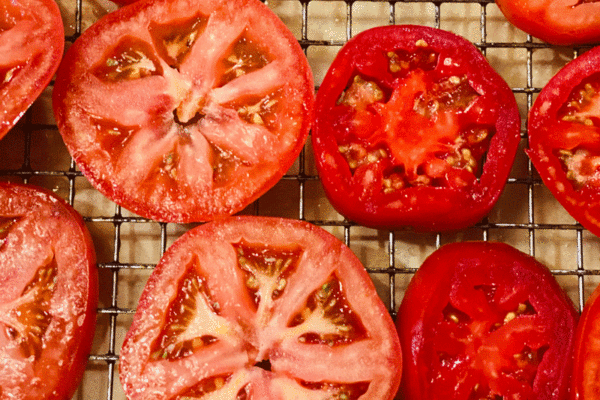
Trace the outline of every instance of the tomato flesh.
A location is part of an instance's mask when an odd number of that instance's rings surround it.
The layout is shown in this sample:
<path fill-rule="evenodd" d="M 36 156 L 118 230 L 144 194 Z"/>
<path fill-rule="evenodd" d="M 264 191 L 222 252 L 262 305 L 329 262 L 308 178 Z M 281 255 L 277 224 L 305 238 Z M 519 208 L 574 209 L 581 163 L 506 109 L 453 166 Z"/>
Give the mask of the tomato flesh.
<path fill-rule="evenodd" d="M 3 398 L 60 400 L 70 398 L 76 389 L 84 372 L 94 333 L 98 291 L 94 252 L 91 240 L 80 216 L 62 200 L 42 189 L 20 184 L 0 183 L 0 280 L 4 283 L 0 289 L 0 391 Z"/>
<path fill-rule="evenodd" d="M 0 4 L 0 61 L 0 139 L 17 123 L 31 105 L 47 86 L 57 69 L 62 57 L 64 45 L 64 31 L 60 11 L 56 3 L 51 0 L 16 0 Z"/>
<path fill-rule="evenodd" d="M 416 26 L 378 27 L 357 35 L 340 52 L 328 72 L 317 96 L 316 125 L 312 136 L 319 173 L 328 198 L 336 209 L 348 219 L 374 228 L 395 228 L 408 225 L 418 230 L 457 229 L 476 222 L 484 216 L 499 195 L 511 166 L 519 139 L 519 117 L 514 97 L 507 86 L 469 42 L 447 32 Z"/>
<path fill-rule="evenodd" d="M 239 211 L 266 191 L 287 171 L 302 148 L 310 127 L 314 95 L 312 75 L 305 56 L 296 39 L 274 14 L 260 2 L 240 0 L 238 5 L 224 1 L 195 3 L 189 0 L 174 0 L 167 5 L 146 6 L 144 2 L 125 7 L 98 22 L 71 47 L 59 72 L 53 97 L 53 105 L 59 128 L 69 150 L 90 182 L 109 198 L 142 216 L 163 221 L 191 222 L 223 217 Z"/>
<path fill-rule="evenodd" d="M 397 324 L 403 346 L 412 348 L 405 360 L 404 394 L 409 398 L 430 399 L 563 399 L 567 392 L 572 364 L 564 357 L 570 352 L 574 342 L 574 331 L 578 315 L 572 303 L 547 269 L 532 258 L 502 243 L 466 242 L 447 245 L 434 252 L 419 269 L 410 283 L 400 308 Z"/>
<path fill-rule="evenodd" d="M 577 327 L 574 356 L 574 370 L 571 385 L 570 399 L 575 400 L 589 400 L 597 398 L 600 393 L 600 382 L 598 378 L 600 372 L 598 362 L 600 354 L 600 350 L 596 339 L 600 333 L 599 303 L 600 290 L 596 288 L 586 303 L 581 316 L 580 322 Z"/>
<path fill-rule="evenodd" d="M 569 46 L 589 43 L 590 44 L 597 43 L 600 39 L 600 27 L 598 23 L 598 16 L 600 12 L 600 3 L 596 0 L 528 0 L 517 2 L 509 0 L 496 0 L 497 5 L 508 20 L 518 28 L 531 35 L 552 44 Z"/>
<path fill-rule="evenodd" d="M 202 225 L 180 238 L 167 252 L 150 279 L 140 300 L 140 306 L 121 352 L 120 374 L 128 399 L 146 398 L 151 394 L 157 399 L 213 398 L 239 400 L 246 399 L 391 399 L 395 396 L 401 372 L 401 355 L 397 336 L 390 317 L 377 295 L 363 267 L 343 244 L 319 228 L 298 221 L 253 217 L 239 217 Z"/>
<path fill-rule="evenodd" d="M 599 224 L 600 208 L 600 77 L 596 69 L 600 64 L 600 50 L 592 49 L 569 63 L 554 76 L 542 90 L 530 112 L 528 130 L 530 147 L 527 152 L 545 184 L 560 203 L 577 221 L 596 235 L 600 234 Z"/>

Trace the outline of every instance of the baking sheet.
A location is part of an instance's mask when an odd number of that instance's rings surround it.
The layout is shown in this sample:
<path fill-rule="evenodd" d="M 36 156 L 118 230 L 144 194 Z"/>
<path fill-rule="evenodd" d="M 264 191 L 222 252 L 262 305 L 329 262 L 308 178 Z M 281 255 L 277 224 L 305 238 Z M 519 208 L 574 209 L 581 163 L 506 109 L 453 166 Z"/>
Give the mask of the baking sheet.
<path fill-rule="evenodd" d="M 547 46 L 510 25 L 493 2 L 443 1 L 367 2 L 271 0 L 266 2 L 287 25 L 304 47 L 318 87 L 328 67 L 343 43 L 357 33 L 374 26 L 390 24 L 417 24 L 441 28 L 462 35 L 480 47 L 492 65 L 515 91 L 522 118 L 522 144 L 505 191 L 488 218 L 476 226 L 459 232 L 418 234 L 402 230 L 390 232 L 370 229 L 350 224 L 334 211 L 325 197 L 315 169 L 309 142 L 297 162 L 277 185 L 242 213 L 301 219 L 320 225 L 346 243 L 360 259 L 368 270 L 382 299 L 393 315 L 398 308 L 405 288 L 414 272 L 428 255 L 444 243 L 467 240 L 500 240 L 534 256 L 553 270 L 562 286 L 580 309 L 598 283 L 600 240 L 582 228 L 562 208 L 543 185 L 522 150 L 525 146 L 525 117 L 538 92 L 551 76 L 583 49 Z M 125 400 L 118 376 L 118 357 L 123 338 L 130 324 L 144 284 L 165 249 L 175 240 L 194 225 L 166 224 L 145 220 L 117 206 L 97 192 L 78 171 L 65 148 L 51 115 L 51 85 L 0 144 L 3 163 L 0 179 L 33 183 L 50 189 L 69 201 L 84 217 L 96 245 L 100 278 L 100 298 L 97 330 L 92 351 L 82 384 L 73 399 L 82 400 Z M 118 8 L 108 0 L 59 0 L 69 46 L 76 36 L 105 14 Z"/>

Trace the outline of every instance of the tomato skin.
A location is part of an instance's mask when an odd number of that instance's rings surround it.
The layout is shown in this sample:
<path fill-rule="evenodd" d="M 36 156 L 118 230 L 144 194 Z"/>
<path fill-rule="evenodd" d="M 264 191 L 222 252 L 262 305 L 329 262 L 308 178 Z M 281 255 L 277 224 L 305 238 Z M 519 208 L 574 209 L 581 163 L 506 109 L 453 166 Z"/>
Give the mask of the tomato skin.
<path fill-rule="evenodd" d="M 578 315 L 572 303 L 560 287 L 548 269 L 533 258 L 503 243 L 487 242 L 465 242 L 445 245 L 428 257 L 410 282 L 399 310 L 397 324 L 403 349 L 411 349 L 405 352 L 403 381 L 401 391 L 407 399 L 439 399 L 441 388 L 454 388 L 443 394 L 452 399 L 471 399 L 475 389 L 487 386 L 496 388 L 496 392 L 478 393 L 477 398 L 498 395 L 513 399 L 563 399 L 567 396 L 571 371 L 571 358 Z M 532 348 L 546 348 L 535 372 L 528 375 L 534 382 L 519 389 L 523 383 L 510 376 L 517 373 L 512 352 L 519 353 L 524 343 Z M 461 342 L 457 338 L 468 338 L 463 350 L 455 350 L 458 354 L 445 368 L 439 351 L 454 351 Z M 510 318 L 509 313 L 528 302 L 534 312 L 525 311 L 525 307 Z M 449 319 L 445 314 L 448 306 L 454 310 Z M 453 336 L 444 336 L 444 328 Z"/>
<path fill-rule="evenodd" d="M 176 399 L 187 396 L 190 390 L 206 389 L 214 398 L 235 399 L 240 390 L 251 398 L 270 399 L 305 398 L 309 399 L 336 398 L 336 385 L 342 384 L 357 390 L 346 394 L 348 399 L 394 399 L 400 381 L 402 357 L 395 328 L 388 311 L 380 300 L 366 271 L 351 251 L 336 238 L 322 229 L 302 221 L 263 217 L 233 217 L 201 225 L 187 232 L 168 249 L 149 279 L 140 299 L 134 320 L 126 336 L 120 356 L 120 378 L 128 399 Z M 297 317 L 309 311 L 313 290 L 322 293 L 333 275 L 338 282 L 342 295 L 334 298 L 345 313 L 330 317 L 318 317 L 307 332 L 318 332 L 341 318 L 358 332 L 344 343 L 332 344 L 303 342 L 298 336 L 303 324 L 297 325 Z M 169 319 L 185 324 L 192 321 L 183 331 L 215 338 L 211 344 L 199 347 L 182 357 L 169 358 L 168 349 L 174 345 L 159 348 L 160 357 L 152 358 L 160 332 L 168 328 Z M 249 275 L 239 274 L 244 263 L 236 246 L 263 247 L 264 259 L 277 258 L 286 249 L 297 256 L 284 275 L 255 274 Z M 199 297 L 186 293 L 185 297 L 196 311 L 183 322 L 172 314 L 180 309 L 181 287 L 189 287 L 184 282 L 192 273 L 202 277 L 203 297 L 208 307 L 201 307 Z M 285 286 L 275 297 L 262 290 L 270 284 L 258 285 L 259 301 L 249 290 L 251 278 L 257 277 L 253 282 L 269 282 L 270 277 L 286 276 Z M 261 369 L 256 363 L 269 361 L 269 369 Z M 222 382 L 213 386 L 216 376 Z M 256 256 L 243 254 L 246 260 Z M 180 334 L 191 340 L 192 335 Z"/>
<path fill-rule="evenodd" d="M 257 0 L 213 1 L 168 0 L 164 1 L 138 1 L 105 16 L 84 32 L 69 49 L 58 72 L 53 97 L 53 107 L 58 126 L 68 149 L 87 179 L 108 198 L 143 217 L 166 222 L 196 222 L 225 217 L 240 211 L 276 184 L 292 165 L 303 147 L 311 125 L 314 101 L 314 87 L 312 73 L 302 49 L 287 27 L 269 8 Z M 243 76 L 230 77 L 231 70 L 237 72 L 236 51 L 249 43 L 254 47 L 246 54 L 249 65 L 253 59 L 266 60 L 259 70 L 238 70 Z M 274 101 L 273 111 L 253 114 L 249 111 L 259 99 L 266 108 Z M 134 64 L 133 77 L 128 76 L 128 59 L 139 53 L 146 57 Z M 195 30 L 184 41 L 177 29 Z M 180 54 L 168 55 L 177 45 L 185 49 Z M 244 121 L 249 115 L 259 119 L 259 123 Z M 128 47 L 132 54 L 113 54 Z M 197 27 L 187 23 L 198 18 Z"/>
<path fill-rule="evenodd" d="M 52 0 L 20 0 L 8 2 L 0 6 L 0 65 L 0 138 L 4 137 L 9 130 L 13 127 L 49 83 L 57 69 L 62 58 L 64 46 L 64 29 L 60 12 L 57 3 Z"/>
<path fill-rule="evenodd" d="M 573 45 L 600 42 L 600 5 L 592 1 L 560 0 L 496 0 L 497 5 L 508 20 L 518 28 L 533 36 L 552 44 L 559 45 Z"/>
<path fill-rule="evenodd" d="M 546 186 L 570 215 L 596 236 L 600 236 L 600 190 L 593 182 L 578 188 L 569 180 L 567 168 L 563 164 L 557 152 L 563 150 L 574 151 L 578 149 L 586 149 L 596 154 L 600 149 L 600 130 L 597 125 L 587 126 L 581 123 L 565 121 L 561 117 L 561 109 L 567 104 L 577 87 L 587 81 L 593 82 L 596 73 L 600 67 L 600 48 L 595 48 L 566 64 L 543 88 L 530 111 L 528 126 L 529 148 L 525 150 Z"/>
<path fill-rule="evenodd" d="M 57 267 L 51 306 L 46 312 L 52 317 L 41 339 L 44 346 L 36 357 L 30 356 L 28 360 L 16 355 L 14 340 L 8 339 L 3 332 L 0 338 L 0 351 L 2 358 L 0 365 L 0 385 L 4 396 L 21 400 L 69 400 L 76 391 L 85 370 L 95 331 L 98 296 L 98 281 L 93 243 L 81 216 L 63 200 L 47 190 L 28 185 L 0 182 L 0 215 L 2 219 L 20 218 L 11 228 L 2 227 L 2 244 L 0 248 L 0 280 L 4 283 L 0 291 L 0 307 L 2 311 L 2 330 L 8 332 L 10 327 L 7 323 L 15 309 L 11 304 L 23 304 L 18 296 L 32 276 L 32 268 L 38 265 L 40 253 L 53 248 Z M 40 303 L 32 303 L 33 307 L 41 307 Z"/>
<path fill-rule="evenodd" d="M 326 194 L 334 208 L 348 219 L 369 227 L 384 229 L 394 229 L 405 226 L 421 231 L 451 230 L 465 228 L 478 222 L 491 210 L 503 189 L 514 159 L 519 141 L 519 116 L 515 99 L 510 89 L 471 43 L 451 33 L 426 27 L 405 25 L 373 28 L 355 36 L 338 53 L 317 93 L 315 125 L 312 134 L 312 142 L 319 174 Z M 352 114 L 339 107 L 339 98 L 353 77 L 357 73 L 375 82 L 386 91 L 397 90 L 419 93 L 423 90 L 416 82 L 423 76 L 433 81 L 465 75 L 469 85 L 479 94 L 479 99 L 470 103 L 467 110 L 447 114 L 447 123 L 452 127 L 458 122 L 465 124 L 486 125 L 496 130 L 490 141 L 487 159 L 478 182 L 473 173 L 451 168 L 446 174 L 446 186 L 419 185 L 402 188 L 393 193 L 384 193 L 381 189 L 388 160 L 375 162 L 368 167 L 358 168 L 353 172 L 338 148 L 345 129 L 348 137 L 366 135 L 357 127 L 374 126 L 378 121 L 361 122 L 361 113 Z M 385 54 L 392 50 L 414 52 L 420 48 L 430 49 L 440 54 L 435 65 L 426 67 L 427 71 L 416 70 L 413 80 L 399 78 L 391 72 L 386 63 Z M 404 118 L 413 118 L 412 99 L 395 99 L 393 94 L 388 104 L 395 100 L 395 105 L 389 107 L 388 116 L 391 125 L 403 123 Z M 409 161 L 421 157 L 415 153 L 421 144 L 415 143 L 414 147 L 389 140 L 386 144 L 392 153 L 401 154 Z M 441 160 L 433 158 L 437 163 L 425 172 L 436 177 L 436 167 Z M 443 127 L 436 128 L 437 135 L 443 136 L 445 131 Z M 439 139 L 444 143 L 452 140 L 452 136 Z M 404 140 L 410 142 L 408 129 Z M 373 128 L 366 128 L 370 135 Z M 442 58 L 449 64 L 444 66 Z M 423 133 L 423 140 L 429 136 Z"/>

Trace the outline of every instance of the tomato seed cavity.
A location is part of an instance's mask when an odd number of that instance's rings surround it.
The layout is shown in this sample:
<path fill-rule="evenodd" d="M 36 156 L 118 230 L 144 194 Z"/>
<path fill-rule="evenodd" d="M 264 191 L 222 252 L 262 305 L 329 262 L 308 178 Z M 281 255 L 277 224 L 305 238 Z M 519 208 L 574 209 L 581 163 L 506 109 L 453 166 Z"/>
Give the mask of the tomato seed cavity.
<path fill-rule="evenodd" d="M 193 45 L 205 30 L 209 19 L 201 14 L 191 19 L 178 21 L 171 21 L 165 24 L 151 23 L 149 29 L 151 35 L 156 49 L 160 57 L 167 62 L 170 67 L 178 69 Z"/>
<path fill-rule="evenodd" d="M 5 323 L 8 336 L 17 342 L 25 358 L 32 356 L 37 359 L 41 353 L 44 335 L 52 320 L 52 316 L 49 312 L 52 298 L 56 286 L 57 264 L 53 254 L 46 263 L 37 269 L 36 274 L 23 290 L 16 306 L 8 312 L 6 316 L 0 318 Z"/>
<path fill-rule="evenodd" d="M 100 79 L 111 82 L 138 79 L 154 75 L 163 75 L 163 70 L 158 58 L 150 45 L 142 40 L 129 36 L 124 38 L 102 58 L 105 62 L 102 62 L 93 69 L 92 73 Z"/>
<path fill-rule="evenodd" d="M 219 311 L 218 303 L 211 300 L 205 281 L 196 270 L 198 259 L 194 256 L 187 269 L 186 273 L 180 282 L 177 297 L 169 307 L 162 331 L 152 345 L 151 358 L 155 360 L 164 359 L 173 360 L 189 356 L 198 348 L 208 346 L 219 339 L 211 335 L 205 335 L 186 337 L 186 333 L 192 326 L 198 307 L 205 307 L 212 313 L 218 315 Z"/>
<path fill-rule="evenodd" d="M 300 342 L 312 344 L 325 344 L 333 346 L 366 338 L 366 331 L 362 323 L 348 303 L 344 295 L 341 283 L 334 275 L 328 281 L 310 295 L 305 306 L 300 313 L 294 316 L 288 325 L 297 336 Z"/>

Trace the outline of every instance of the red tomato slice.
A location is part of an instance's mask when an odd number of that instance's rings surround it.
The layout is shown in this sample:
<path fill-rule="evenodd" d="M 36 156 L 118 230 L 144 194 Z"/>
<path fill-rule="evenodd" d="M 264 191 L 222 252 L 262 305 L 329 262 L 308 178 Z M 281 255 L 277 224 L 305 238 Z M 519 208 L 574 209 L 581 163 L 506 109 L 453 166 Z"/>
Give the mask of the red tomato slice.
<path fill-rule="evenodd" d="M 401 374 L 401 356 L 398 338 L 389 313 L 379 298 L 365 269 L 345 245 L 322 229 L 301 221 L 259 217 L 240 217 L 205 224 L 188 232 L 170 247 L 151 276 L 143 292 L 131 327 L 125 338 L 120 358 L 120 377 L 128 399 L 266 399 L 304 399 L 391 400 L 396 393 Z"/>
<path fill-rule="evenodd" d="M 445 245 L 428 257 L 410 282 L 401 305 L 397 322 L 402 347 L 411 351 L 405 353 L 402 390 L 407 399 L 465 399 L 559 400 L 567 397 L 571 368 L 570 357 L 578 315 L 571 301 L 562 290 L 548 269 L 531 257 L 505 244 L 486 242 L 467 242 Z"/>
<path fill-rule="evenodd" d="M 106 16 L 84 32 L 69 50 L 57 76 L 53 105 L 59 129 L 69 150 L 85 175 L 98 190 L 122 206 L 142 216 L 162 221 L 182 222 L 203 221 L 232 214 L 242 209 L 274 185 L 292 165 L 306 140 L 311 122 L 314 94 L 312 75 L 305 56 L 297 41 L 275 14 L 257 0 L 168 0 L 160 2 L 141 1 Z"/>
<path fill-rule="evenodd" d="M 542 90 L 530 111 L 528 128 L 529 146 L 527 153 L 544 182 L 553 195 L 572 216 L 586 228 L 596 235 L 600 237 L 600 73 L 600 48 L 595 48 L 570 62 L 551 79 Z"/>
<path fill-rule="evenodd" d="M 4 136 L 16 123 L 35 100 L 47 86 L 59 65 L 63 54 L 64 44 L 64 30 L 59 8 L 54 0 L 13 0 L 0 3 L 0 139 Z"/>
<path fill-rule="evenodd" d="M 30 186 L 0 182 L 0 289 L 0 398 L 5 399 L 36 400 L 63 400 L 72 397 L 84 372 L 95 329 L 98 288 L 94 251 L 90 237 L 80 216 L 66 203 L 49 192 Z"/>
<path fill-rule="evenodd" d="M 597 340 L 600 336 L 600 303 L 599 299 L 600 295 L 600 286 L 598 286 L 586 303 L 577 328 L 576 333 L 574 357 L 574 365 L 571 388 L 570 399 L 575 400 L 594 400 L 600 398 L 600 347 Z"/>
<path fill-rule="evenodd" d="M 571 45 L 600 42 L 600 4 L 594 0 L 496 0 L 497 5 L 508 20 L 514 25 L 525 32 L 549 43 L 560 45 Z"/>
<path fill-rule="evenodd" d="M 443 230 L 464 228 L 481 220 L 491 209 L 502 191 L 511 168 L 520 138 L 520 121 L 516 101 L 510 89 L 475 47 L 466 40 L 448 32 L 422 26 L 387 26 L 367 30 L 352 39 L 340 50 L 317 93 L 316 118 L 312 139 L 319 174 L 326 193 L 333 206 L 348 219 L 370 227 L 395 229 L 401 226 L 410 226 L 418 230 Z"/>

